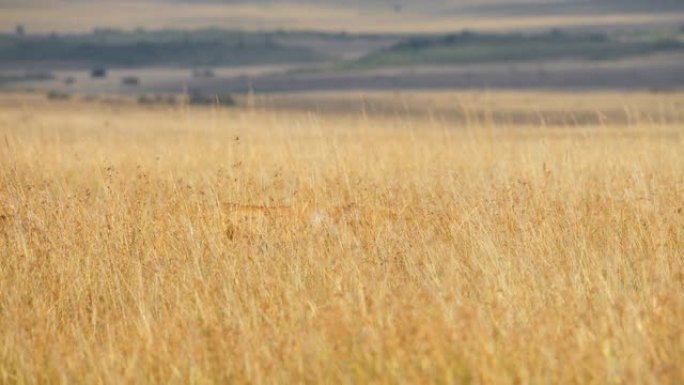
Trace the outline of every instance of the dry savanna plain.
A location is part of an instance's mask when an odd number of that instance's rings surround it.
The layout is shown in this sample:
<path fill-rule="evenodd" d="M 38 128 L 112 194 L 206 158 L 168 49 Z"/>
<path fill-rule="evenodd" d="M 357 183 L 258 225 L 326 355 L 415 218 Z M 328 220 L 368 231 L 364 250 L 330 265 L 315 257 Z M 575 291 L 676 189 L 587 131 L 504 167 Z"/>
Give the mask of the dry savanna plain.
<path fill-rule="evenodd" d="M 361 103 L 362 111 L 308 112 L 301 108 L 218 108 L 139 106 L 132 102 L 50 101 L 31 95 L 0 95 L 0 384 L 406 383 L 481 384 L 680 384 L 684 382 L 684 95 L 676 93 L 492 93 L 416 93 L 399 98 L 397 110 L 389 109 L 397 95 L 371 95 Z M 321 105 L 342 105 L 356 95 L 318 95 Z"/>

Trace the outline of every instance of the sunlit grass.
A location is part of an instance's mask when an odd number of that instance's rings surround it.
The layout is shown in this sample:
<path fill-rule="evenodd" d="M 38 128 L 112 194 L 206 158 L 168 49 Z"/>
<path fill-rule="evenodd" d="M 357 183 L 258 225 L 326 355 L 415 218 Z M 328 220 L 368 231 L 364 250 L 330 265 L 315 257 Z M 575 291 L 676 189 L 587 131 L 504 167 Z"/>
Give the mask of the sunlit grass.
<path fill-rule="evenodd" d="M 467 125 L 441 120 L 362 116 L 329 116 L 282 112 L 173 108 L 142 109 L 131 105 L 48 104 L 29 99 L 3 100 L 0 104 L 0 383 L 107 383 L 503 383 L 680 383 L 684 374 L 684 122 L 643 118 L 638 124 L 559 127 L 491 125 L 480 119 Z M 564 95 L 552 95 L 557 104 L 563 105 Z"/>

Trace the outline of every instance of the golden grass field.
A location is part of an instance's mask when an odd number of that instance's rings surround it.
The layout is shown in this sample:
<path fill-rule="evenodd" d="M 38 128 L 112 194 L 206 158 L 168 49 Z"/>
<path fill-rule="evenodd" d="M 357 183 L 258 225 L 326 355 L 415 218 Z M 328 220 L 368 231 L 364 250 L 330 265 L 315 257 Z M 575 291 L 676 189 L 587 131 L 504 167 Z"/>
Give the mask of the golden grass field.
<path fill-rule="evenodd" d="M 455 121 L 370 114 L 318 114 L 281 110 L 142 108 L 132 104 L 50 103 L 31 96 L 0 96 L 0 384 L 173 384 L 274 383 L 613 384 L 681 384 L 684 380 L 684 121 L 681 94 L 492 94 L 443 95 L 436 102 L 493 108 L 543 108 L 581 104 L 600 113 L 622 100 L 632 111 L 643 104 L 644 110 L 628 119 L 575 125 L 506 124 L 488 120 Z"/>

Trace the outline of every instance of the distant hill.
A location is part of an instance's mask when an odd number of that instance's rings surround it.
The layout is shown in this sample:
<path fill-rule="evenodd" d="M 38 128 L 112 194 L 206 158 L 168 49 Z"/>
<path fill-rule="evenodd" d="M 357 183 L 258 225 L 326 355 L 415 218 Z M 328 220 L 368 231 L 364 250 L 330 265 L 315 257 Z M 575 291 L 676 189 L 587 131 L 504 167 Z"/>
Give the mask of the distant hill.
<path fill-rule="evenodd" d="M 44 35 L 26 36 L 0 35 L 0 61 L 7 65 L 29 65 L 48 64 L 60 66 L 90 67 L 95 66 L 134 67 L 157 66 L 228 66 L 279 63 L 304 63 L 319 60 L 324 56 L 310 48 L 295 44 L 281 44 L 278 38 L 287 42 L 285 34 L 272 32 L 253 33 L 225 30 L 206 29 L 194 31 L 151 31 L 141 30 L 130 32 L 114 30 L 98 30 L 92 33 L 81 35 Z"/>
<path fill-rule="evenodd" d="M 589 28 L 619 26 L 655 26 L 684 24 L 684 0 L 429 0 L 181 0 L 34 0 L 0 0 L 0 31 L 11 32 L 21 23 L 29 33 L 71 32 L 78 33 L 88 32 L 98 27 L 106 27 L 131 30 L 141 27 L 148 29 L 198 29 L 210 27 L 258 31 L 279 29 L 359 33 L 448 33 L 466 29 L 484 31 L 534 30 L 569 27 Z"/>
<path fill-rule="evenodd" d="M 508 2 L 498 1 L 485 4 L 475 2 L 459 8 L 476 14 L 486 15 L 525 16 L 554 15 L 593 15 L 599 13 L 603 14 L 644 13 L 684 12 L 684 1 L 678 0 L 652 0 L 648 1 L 636 0 L 579 0 L 547 1 L 520 0 Z M 684 22 L 684 15 L 681 20 Z"/>
<path fill-rule="evenodd" d="M 684 46 L 680 35 L 673 31 L 670 36 L 655 37 L 647 34 L 624 36 L 614 36 L 598 33 L 566 33 L 557 30 L 539 34 L 479 34 L 470 32 L 434 37 L 421 37 L 404 40 L 388 48 L 372 53 L 352 64 L 352 68 L 370 68 L 419 65 L 457 65 L 477 63 L 522 62 L 537 62 L 548 60 L 568 59 L 577 60 L 613 60 L 626 57 L 651 55 L 655 53 L 684 52 Z"/>

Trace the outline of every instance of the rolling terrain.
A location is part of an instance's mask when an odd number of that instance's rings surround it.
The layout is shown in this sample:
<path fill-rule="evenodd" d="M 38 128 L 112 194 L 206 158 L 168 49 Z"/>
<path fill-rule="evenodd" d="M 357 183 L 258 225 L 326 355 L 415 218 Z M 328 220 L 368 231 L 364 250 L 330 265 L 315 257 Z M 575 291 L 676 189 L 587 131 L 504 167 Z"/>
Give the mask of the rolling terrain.
<path fill-rule="evenodd" d="M 645 30 L 602 32 L 551 31 L 497 34 L 465 31 L 447 35 L 359 34 L 312 32 L 253 32 L 213 29 L 194 30 L 126 31 L 101 29 L 88 34 L 66 35 L 0 36 L 0 89 L 12 90 L 96 95 L 100 93 L 135 95 L 198 92 L 212 94 L 257 92 L 262 93 L 302 91 L 436 89 L 611 89 L 676 90 L 684 87 L 684 38 L 680 29 Z M 89 73 L 96 68 L 106 69 L 109 76 L 93 78 Z M 134 79 L 134 85 L 126 84 L 125 79 Z"/>
<path fill-rule="evenodd" d="M 678 25 L 684 22 L 684 12 L 679 2 L 649 1 L 648 6 L 630 7 L 625 4 L 645 4 L 644 2 L 616 1 L 539 2 L 477 1 L 464 2 L 431 0 L 427 1 L 240 1 L 166 1 L 158 0 L 113 2 L 104 0 L 84 1 L 49 1 L 43 0 L 5 1 L 0 4 L 0 29 L 11 32 L 17 24 L 24 24 L 29 31 L 44 33 L 57 32 L 87 32 L 99 27 L 131 30 L 141 27 L 152 29 L 194 29 L 210 27 L 249 30 L 312 30 L 330 32 L 371 33 L 449 33 L 464 29 L 505 32 L 520 30 L 560 28 L 602 28 L 639 26 Z M 524 13 L 510 12 L 522 8 Z M 584 9 L 581 13 L 573 7 Z"/>
<path fill-rule="evenodd" d="M 684 45 L 684 3 L 678 0 L 138 0 L 0 0 L 0 385 L 275 384 L 542 384 L 603 385 L 684 383 Z"/>
<path fill-rule="evenodd" d="M 684 86 L 682 70 L 684 12 L 679 1 L 660 0 L 646 3 L 634 1 L 440 1 L 314 1 L 149 1 L 29 1 L 6 1 L 0 4 L 0 27 L 7 32 L 0 37 L 0 90 L 96 95 L 100 93 L 133 94 L 225 93 L 357 90 L 446 89 L 597 89 L 678 90 Z M 89 78 L 88 73 L 95 68 L 107 68 L 111 75 L 107 80 Z"/>
<path fill-rule="evenodd" d="M 403 383 L 537 383 L 576 384 L 681 383 L 684 346 L 684 203 L 684 120 L 681 94 L 636 94 L 486 93 L 430 95 L 407 95 L 404 101 L 427 110 L 457 106 L 464 120 L 445 120 L 435 116 L 377 114 L 372 107 L 396 102 L 384 95 L 372 95 L 361 114 L 331 114 L 288 110 L 139 106 L 132 102 L 47 101 L 37 95 L 0 96 L 0 382 L 28 384 Z M 554 111 L 567 119 L 549 119 Z M 581 119 L 587 112 L 601 119 Z"/>

